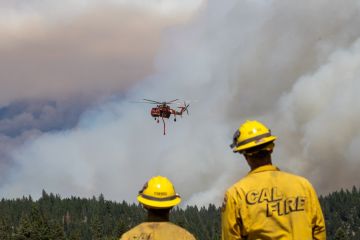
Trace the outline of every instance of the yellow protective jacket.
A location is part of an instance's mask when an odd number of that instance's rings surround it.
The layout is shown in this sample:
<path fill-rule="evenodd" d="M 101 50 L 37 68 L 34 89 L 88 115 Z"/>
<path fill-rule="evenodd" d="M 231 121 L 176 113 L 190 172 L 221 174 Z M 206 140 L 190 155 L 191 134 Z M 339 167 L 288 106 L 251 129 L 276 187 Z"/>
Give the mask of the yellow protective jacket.
<path fill-rule="evenodd" d="M 242 179 L 227 190 L 222 208 L 222 240 L 238 240 L 242 239 L 253 240 L 314 240 L 326 240 L 325 224 L 321 208 L 315 191 L 309 181 L 302 177 L 280 171 L 278 168 L 272 165 L 266 165 L 255 169 Z"/>
<path fill-rule="evenodd" d="M 144 222 L 125 233 L 121 236 L 120 240 L 196 240 L 194 236 L 186 230 L 176 225 L 169 222 Z"/>

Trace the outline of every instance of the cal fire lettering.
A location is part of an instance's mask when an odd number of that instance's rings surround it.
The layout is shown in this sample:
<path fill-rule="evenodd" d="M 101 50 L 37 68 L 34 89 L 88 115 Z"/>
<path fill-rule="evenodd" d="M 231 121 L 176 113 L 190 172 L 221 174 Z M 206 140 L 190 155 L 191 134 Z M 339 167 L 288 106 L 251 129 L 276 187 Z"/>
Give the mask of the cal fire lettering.
<path fill-rule="evenodd" d="M 257 190 L 253 190 L 249 191 L 246 195 L 246 200 L 247 204 L 251 205 L 260 204 L 264 202 L 266 203 L 267 217 L 270 217 L 276 214 L 279 216 L 290 214 L 292 212 L 306 211 L 305 210 L 306 197 L 301 196 L 284 198 L 282 194 L 278 191 L 277 187 L 270 188 L 264 188 L 259 191 Z"/>
<path fill-rule="evenodd" d="M 274 202 L 278 201 L 282 199 L 282 195 L 278 193 L 277 189 L 278 188 L 274 187 L 270 190 L 267 188 L 262 189 L 260 192 L 259 192 L 255 190 L 251 191 L 246 194 L 246 200 L 248 204 L 253 205 L 257 203 L 261 203 L 265 201 L 270 202 Z"/>
<path fill-rule="evenodd" d="M 287 198 L 283 201 L 280 201 L 272 203 L 268 203 L 267 206 L 267 217 L 271 217 L 275 213 L 280 216 L 290 214 L 288 213 L 295 212 L 304 211 L 305 207 L 306 197 L 298 196 L 300 197 L 293 197 Z"/>

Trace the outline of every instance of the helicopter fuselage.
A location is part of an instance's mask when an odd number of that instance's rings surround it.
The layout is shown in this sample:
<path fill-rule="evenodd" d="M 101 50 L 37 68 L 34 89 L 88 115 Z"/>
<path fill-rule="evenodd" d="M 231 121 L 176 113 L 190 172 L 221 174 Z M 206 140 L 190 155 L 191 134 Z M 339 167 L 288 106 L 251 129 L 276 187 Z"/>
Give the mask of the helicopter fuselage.
<path fill-rule="evenodd" d="M 155 118 L 159 117 L 164 118 L 170 118 L 171 114 L 172 114 L 172 110 L 169 108 L 171 107 L 165 106 L 166 107 L 162 106 L 158 106 L 156 107 L 151 109 L 151 116 Z"/>

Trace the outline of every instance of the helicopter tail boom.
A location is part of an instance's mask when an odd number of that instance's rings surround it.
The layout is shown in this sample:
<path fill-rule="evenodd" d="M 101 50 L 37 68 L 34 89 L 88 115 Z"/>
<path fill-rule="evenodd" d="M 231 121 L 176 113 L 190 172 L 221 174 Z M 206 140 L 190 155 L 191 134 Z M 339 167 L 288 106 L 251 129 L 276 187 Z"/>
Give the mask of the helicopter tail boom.
<path fill-rule="evenodd" d="M 180 111 L 175 113 L 177 114 L 175 115 L 180 115 L 181 117 L 184 112 L 188 113 L 186 114 L 189 115 L 188 106 L 189 108 L 190 104 L 186 104 L 186 102 L 184 102 L 184 105 L 177 108 L 180 108 Z"/>

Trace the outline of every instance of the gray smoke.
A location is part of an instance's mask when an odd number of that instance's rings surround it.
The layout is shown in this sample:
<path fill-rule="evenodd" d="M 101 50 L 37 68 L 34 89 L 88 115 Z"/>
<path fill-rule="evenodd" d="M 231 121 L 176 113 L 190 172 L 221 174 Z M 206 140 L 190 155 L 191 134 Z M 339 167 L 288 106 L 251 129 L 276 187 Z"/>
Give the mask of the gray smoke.
<path fill-rule="evenodd" d="M 169 29 L 165 34 L 156 61 L 155 74 L 149 76 L 127 92 L 127 100 L 147 98 L 163 101 L 178 98 L 197 101 L 191 103 L 190 116 L 185 116 L 177 122 L 167 121 L 168 135 L 162 137 L 162 124 L 157 125 L 151 118 L 148 111 L 151 106 L 130 104 L 126 101 L 113 101 L 85 113 L 76 128 L 68 131 L 44 134 L 13 151 L 12 158 L 18 164 L 10 180 L 1 187 L 1 192 L 8 196 L 27 194 L 39 195 L 42 188 L 63 195 L 89 196 L 103 192 L 108 199 L 135 201 L 136 193 L 147 179 L 158 174 L 168 176 L 174 183 L 178 192 L 183 196 L 184 204 L 195 204 L 220 203 L 224 190 L 246 173 L 248 168 L 241 157 L 232 153 L 228 146 L 234 131 L 245 119 L 257 119 L 269 126 L 278 138 L 274 155 L 274 163 L 283 169 L 305 176 L 311 180 L 319 193 L 323 194 L 344 187 L 349 187 L 360 182 L 358 157 L 360 140 L 356 124 L 360 114 L 357 91 L 359 90 L 360 37 L 360 1 L 278 1 L 230 1 L 211 0 L 189 23 Z"/>
<path fill-rule="evenodd" d="M 159 46 L 161 33 L 166 27 L 186 21 L 189 17 L 190 8 L 199 3 L 169 1 L 160 4 L 155 1 L 138 0 L 134 1 L 109 1 L 87 0 L 79 2 L 69 1 L 42 1 L 32 0 L 26 1 L 0 1 L 0 160 L 0 179 L 1 185 L 12 181 L 10 177 L 17 167 L 17 163 L 12 155 L 20 145 L 30 142 L 45 133 L 66 131 L 75 127 L 78 123 L 80 115 L 88 109 L 111 99 L 120 99 L 128 89 L 153 71 L 153 59 Z"/>
<path fill-rule="evenodd" d="M 153 72 L 153 59 L 159 47 L 161 33 L 167 26 L 184 22 L 187 18 L 181 14 L 170 16 L 156 13 L 150 6 L 155 5 L 153 1 L 148 2 L 150 10 L 139 7 L 131 7 L 133 1 L 121 1 L 117 5 L 111 1 L 85 0 L 80 4 L 75 1 L 42 1 L 30 0 L 11 3 L 12 9 L 5 3 L 0 2 L 0 20 L 4 18 L 0 25 L 0 83 L 2 87 L 0 97 L 0 106 L 4 106 L 20 99 L 46 99 L 62 101 L 75 96 L 92 100 L 125 91 Z M 63 6 L 58 8 L 58 4 Z"/>

